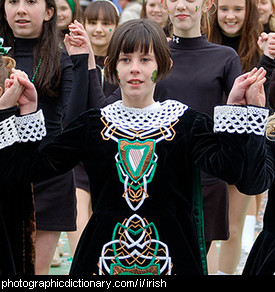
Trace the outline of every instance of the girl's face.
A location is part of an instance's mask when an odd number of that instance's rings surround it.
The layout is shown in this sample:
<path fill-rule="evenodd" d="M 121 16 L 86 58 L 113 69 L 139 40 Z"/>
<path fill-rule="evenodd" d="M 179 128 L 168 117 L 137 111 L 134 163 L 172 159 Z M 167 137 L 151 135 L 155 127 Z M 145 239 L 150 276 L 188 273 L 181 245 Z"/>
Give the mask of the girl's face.
<path fill-rule="evenodd" d="M 155 86 L 155 80 L 157 72 L 158 67 L 155 55 L 152 49 L 146 54 L 138 50 L 132 53 L 126 53 L 121 52 L 118 59 L 116 69 L 117 67 L 117 76 L 120 83 L 120 88 L 121 88 L 123 104 L 127 106 L 138 107 L 142 108 L 148 106 L 154 102 L 153 97 Z"/>
<path fill-rule="evenodd" d="M 196 37 L 201 35 L 201 28 L 200 30 L 201 22 L 202 12 L 205 12 L 210 9 L 213 3 L 213 0 L 166 0 L 166 4 L 167 10 L 174 28 L 174 32 L 177 36 L 190 37 Z"/>
<path fill-rule="evenodd" d="M 85 28 L 88 34 L 93 48 L 97 51 L 101 51 L 105 52 L 106 51 L 109 44 L 111 38 L 116 28 L 116 24 L 110 23 L 101 18 L 98 19 L 91 22 L 88 22 L 86 18 L 85 21 Z"/>
<path fill-rule="evenodd" d="M 168 14 L 166 10 L 163 5 L 161 0 L 148 0 L 146 6 L 146 12 L 148 19 L 151 19 L 157 22 L 161 27 L 165 27 L 166 24 L 168 19 Z"/>
<path fill-rule="evenodd" d="M 258 3 L 258 7 L 260 15 L 260 20 L 262 24 L 264 24 L 268 23 L 270 17 L 274 12 L 274 7 L 271 0 L 259 0 Z"/>
<path fill-rule="evenodd" d="M 245 18 L 246 12 L 246 4 L 245 0 L 219 0 L 218 3 L 217 13 L 217 17 L 218 23 L 221 29 L 224 34 L 230 37 L 233 37 L 239 35 L 243 26 Z"/>
<path fill-rule="evenodd" d="M 54 12 L 53 8 L 47 10 L 45 0 L 5 0 L 5 11 L 6 19 L 8 23 L 12 30 L 15 37 L 26 38 L 37 38 L 42 31 L 44 21 L 50 20 Z"/>
<path fill-rule="evenodd" d="M 65 0 L 55 0 L 57 8 L 57 17 L 58 15 L 57 26 L 58 26 L 60 30 L 64 30 L 68 28 L 69 24 L 71 24 L 73 20 L 73 14 L 71 9 L 67 1 Z"/>

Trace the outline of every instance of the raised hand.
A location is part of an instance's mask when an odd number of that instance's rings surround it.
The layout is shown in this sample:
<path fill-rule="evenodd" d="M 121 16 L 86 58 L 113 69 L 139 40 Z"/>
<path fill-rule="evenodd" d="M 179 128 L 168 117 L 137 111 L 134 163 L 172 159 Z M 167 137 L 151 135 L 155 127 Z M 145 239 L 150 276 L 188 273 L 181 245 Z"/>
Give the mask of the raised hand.
<path fill-rule="evenodd" d="M 93 69 L 96 68 L 94 54 L 90 41 L 89 37 L 87 33 L 82 24 L 76 20 L 71 24 L 69 26 L 70 34 L 66 34 L 65 36 L 64 43 L 66 48 L 69 55 L 84 54 L 89 54 L 89 69 Z"/>
<path fill-rule="evenodd" d="M 258 42 L 258 45 L 265 55 L 273 59 L 275 58 L 275 33 L 271 33 L 267 34 L 266 33 L 262 33 L 259 38 L 257 44 Z"/>
<path fill-rule="evenodd" d="M 18 80 L 17 76 L 15 76 L 11 79 L 6 79 L 5 82 L 5 87 L 4 94 L 1 96 L 0 101 L 0 109 L 4 109 L 12 107 L 16 105 L 18 100 L 20 96 L 24 90 L 24 86 L 21 85 Z"/>
<path fill-rule="evenodd" d="M 257 68 L 255 68 L 250 72 L 246 73 L 236 78 L 233 86 L 230 92 L 227 102 L 227 104 L 232 104 L 245 105 L 247 104 L 245 96 L 245 93 L 248 87 L 255 82 L 257 78 L 255 75 L 256 71 L 257 73 Z"/>
<path fill-rule="evenodd" d="M 9 98 L 12 105 L 18 104 L 20 107 L 20 114 L 22 115 L 31 113 L 37 110 L 37 93 L 35 87 L 28 77 L 27 74 L 20 70 L 12 69 L 12 73 L 9 79 L 6 80 L 5 85 L 5 94 L 1 97 Z"/>
<path fill-rule="evenodd" d="M 263 107 L 266 105 L 266 98 L 264 88 L 264 84 L 266 80 L 265 75 L 266 75 L 266 71 L 262 68 L 260 68 L 255 74 L 255 75 L 257 78 L 255 82 L 249 86 L 250 87 L 246 90 L 245 97 L 248 105 L 249 104 L 250 104 Z"/>
<path fill-rule="evenodd" d="M 267 72 L 262 68 L 259 69 L 255 68 L 253 70 L 238 77 L 235 81 L 232 89 L 229 95 L 228 99 L 227 104 L 232 104 L 243 105 L 252 104 L 258 106 L 265 106 L 265 94 L 263 90 L 263 85 L 266 80 L 265 76 Z"/>
<path fill-rule="evenodd" d="M 24 86 L 25 88 L 24 90 L 19 98 L 18 102 L 20 107 L 20 114 L 22 115 L 31 113 L 37 110 L 37 92 L 34 85 L 28 78 L 27 74 L 21 71 L 20 70 L 18 78 L 20 84 Z"/>

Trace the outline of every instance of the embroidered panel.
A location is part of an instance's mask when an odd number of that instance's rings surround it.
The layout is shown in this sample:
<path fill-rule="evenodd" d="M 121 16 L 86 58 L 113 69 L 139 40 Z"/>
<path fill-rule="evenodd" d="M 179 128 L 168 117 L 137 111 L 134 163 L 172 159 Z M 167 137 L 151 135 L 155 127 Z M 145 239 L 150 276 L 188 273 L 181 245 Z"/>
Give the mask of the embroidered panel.
<path fill-rule="evenodd" d="M 147 186 L 153 179 L 157 166 L 158 156 L 156 153 L 156 144 L 164 140 L 168 141 L 172 141 L 176 134 L 174 128 L 180 118 L 188 107 L 176 101 L 166 101 L 153 108 L 144 110 L 128 108 L 124 107 L 120 101 L 107 107 L 102 110 L 102 121 L 105 126 L 101 134 L 103 139 L 116 141 L 118 146 L 118 152 L 115 157 L 119 180 L 124 184 L 124 192 L 122 196 L 125 200 L 128 206 L 133 212 L 137 212 L 150 196 L 147 191 Z M 118 222 L 115 227 L 113 233 L 112 240 L 103 246 L 98 265 L 100 275 L 108 274 L 115 275 L 131 275 L 135 274 L 152 275 L 158 275 L 171 274 L 172 266 L 172 261 L 169 255 L 169 250 L 167 245 L 160 240 L 157 228 L 153 222 L 148 222 L 146 218 L 141 218 L 138 214 L 134 213 L 130 218 L 126 218 L 122 223 Z"/>
<path fill-rule="evenodd" d="M 117 223 L 114 229 L 112 239 L 111 241 L 104 245 L 98 265 L 100 275 L 110 274 L 111 275 L 132 275 L 136 274 L 143 275 L 152 275 L 171 274 L 172 265 L 168 247 L 165 243 L 161 242 L 159 236 L 156 226 L 152 222 L 150 223 L 145 219 L 134 213 L 129 219 L 125 219 L 123 223 Z"/>

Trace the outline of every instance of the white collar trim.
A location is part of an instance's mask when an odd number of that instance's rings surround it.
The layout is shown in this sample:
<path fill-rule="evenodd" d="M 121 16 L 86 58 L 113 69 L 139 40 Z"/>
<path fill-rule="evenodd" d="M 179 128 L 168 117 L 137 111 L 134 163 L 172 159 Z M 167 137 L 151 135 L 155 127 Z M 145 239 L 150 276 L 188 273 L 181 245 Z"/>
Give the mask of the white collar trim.
<path fill-rule="evenodd" d="M 157 102 L 150 106 L 145 108 L 134 108 L 128 107 L 123 105 L 121 100 L 102 108 L 101 113 L 109 123 L 111 123 L 116 127 L 126 129 L 131 129 L 136 131 L 154 129 L 158 129 L 162 127 L 166 127 L 177 120 L 188 108 L 188 106 L 178 101 L 174 100 L 167 100 L 161 103 Z"/>

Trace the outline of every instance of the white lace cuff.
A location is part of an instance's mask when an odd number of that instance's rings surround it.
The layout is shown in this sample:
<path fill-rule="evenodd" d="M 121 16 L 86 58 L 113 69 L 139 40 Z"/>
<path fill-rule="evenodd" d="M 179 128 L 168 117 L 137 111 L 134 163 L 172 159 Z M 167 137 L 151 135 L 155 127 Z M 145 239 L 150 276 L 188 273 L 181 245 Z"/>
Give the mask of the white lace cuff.
<path fill-rule="evenodd" d="M 11 145 L 16 142 L 19 142 L 20 139 L 19 138 L 15 123 L 15 115 L 12 116 L 0 122 L 0 149 L 4 148 Z"/>
<path fill-rule="evenodd" d="M 247 106 L 247 133 L 253 133 L 257 135 L 261 135 L 264 136 L 266 131 L 266 126 L 268 119 L 269 115 L 269 111 L 268 109 L 251 106 Z"/>
<path fill-rule="evenodd" d="M 244 107 L 240 106 L 230 106 L 226 105 L 224 106 L 219 106 L 215 107 L 214 112 L 214 132 L 218 132 L 239 133 L 239 134 L 244 133 L 253 133 L 257 135 L 261 135 L 264 136 L 266 127 L 267 120 L 269 113 L 268 109 L 251 106 Z"/>
<path fill-rule="evenodd" d="M 38 112 L 24 116 L 18 117 L 14 115 L 6 119 L 0 123 L 0 149 L 4 148 L 13 144 L 16 142 L 24 142 L 41 140 L 46 135 L 46 131 L 44 118 L 42 110 L 39 110 Z"/>

